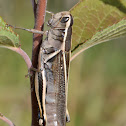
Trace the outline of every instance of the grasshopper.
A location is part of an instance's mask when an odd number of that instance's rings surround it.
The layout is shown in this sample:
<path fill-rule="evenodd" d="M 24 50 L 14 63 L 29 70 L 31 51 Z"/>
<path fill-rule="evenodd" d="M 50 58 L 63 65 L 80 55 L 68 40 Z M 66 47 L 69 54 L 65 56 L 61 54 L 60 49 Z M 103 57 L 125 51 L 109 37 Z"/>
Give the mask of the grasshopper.
<path fill-rule="evenodd" d="M 45 39 L 42 43 L 41 48 L 40 48 L 38 69 L 42 70 L 41 71 L 42 79 L 43 81 L 42 100 L 43 120 L 42 122 L 45 122 L 45 125 L 50 126 L 64 126 L 66 125 L 66 121 L 69 122 L 70 120 L 69 114 L 67 108 L 67 103 L 68 83 L 68 78 L 69 68 L 71 49 L 71 40 L 72 30 L 73 20 L 72 16 L 70 12 L 64 11 L 65 12 L 60 12 L 52 15 L 52 18 L 48 21 L 48 25 L 52 28 L 47 32 L 47 36 Z M 36 79 L 39 80 L 39 78 Z"/>

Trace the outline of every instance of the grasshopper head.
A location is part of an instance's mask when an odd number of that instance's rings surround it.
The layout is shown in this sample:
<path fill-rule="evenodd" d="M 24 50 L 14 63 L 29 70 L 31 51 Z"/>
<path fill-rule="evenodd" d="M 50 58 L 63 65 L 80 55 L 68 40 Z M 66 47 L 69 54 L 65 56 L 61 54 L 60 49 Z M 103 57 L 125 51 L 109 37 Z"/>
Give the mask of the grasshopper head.
<path fill-rule="evenodd" d="M 51 16 L 53 17 L 48 21 L 48 25 L 53 28 L 60 29 L 64 29 L 69 27 L 73 25 L 73 20 L 72 16 L 69 11 L 65 11 L 57 13 Z"/>

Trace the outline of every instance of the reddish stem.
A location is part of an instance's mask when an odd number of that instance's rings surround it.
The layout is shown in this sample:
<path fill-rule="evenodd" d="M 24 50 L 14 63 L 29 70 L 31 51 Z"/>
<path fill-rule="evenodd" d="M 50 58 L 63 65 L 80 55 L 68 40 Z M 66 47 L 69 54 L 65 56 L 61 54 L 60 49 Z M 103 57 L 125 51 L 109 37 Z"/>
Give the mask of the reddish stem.
<path fill-rule="evenodd" d="M 11 50 L 16 52 L 22 56 L 25 61 L 27 65 L 27 68 L 30 69 L 32 65 L 31 61 L 29 57 L 25 51 L 20 48 L 16 47 L 11 47 L 7 46 L 9 47 L 5 46 L 1 46 L 1 47 L 10 49 Z"/>
<path fill-rule="evenodd" d="M 0 112 L 0 119 L 7 123 L 9 126 L 15 126 L 11 121 L 2 114 Z"/>
<path fill-rule="evenodd" d="M 34 13 L 34 17 L 36 17 L 36 11 L 37 5 L 35 1 L 36 0 L 32 0 L 33 11 Z"/>
<path fill-rule="evenodd" d="M 9 48 L 21 55 L 25 61 L 27 65 L 28 69 L 30 69 L 32 65 L 31 61 L 29 57 L 26 53 L 25 51 L 24 51 L 20 48 L 12 48 L 14 47 L 10 48 L 12 47 Z"/>
<path fill-rule="evenodd" d="M 33 6 L 34 15 L 35 19 L 35 24 L 34 28 L 38 30 L 43 31 L 44 22 L 45 16 L 46 6 L 47 0 L 38 0 L 38 2 L 36 5 L 35 0 L 32 0 Z M 38 105 L 35 92 L 34 85 L 35 72 L 31 71 L 30 84 L 31 82 L 31 94 L 32 110 L 32 126 L 37 126 L 39 125 L 38 118 L 39 113 L 38 112 Z M 40 46 L 42 42 L 42 39 L 43 35 L 37 34 L 33 34 L 33 41 L 32 56 L 32 64 L 33 68 L 37 68 L 38 62 L 38 57 Z"/>
<path fill-rule="evenodd" d="M 35 21 L 35 29 L 38 30 L 43 31 L 44 21 L 45 17 L 46 3 L 47 0 L 38 0 L 36 12 L 35 18 L 36 16 Z M 33 50 L 32 55 L 32 63 L 33 67 L 37 68 L 38 60 L 38 55 L 41 43 L 42 43 L 42 39 L 43 35 L 37 34 L 33 34 L 33 48 L 32 52 Z"/>

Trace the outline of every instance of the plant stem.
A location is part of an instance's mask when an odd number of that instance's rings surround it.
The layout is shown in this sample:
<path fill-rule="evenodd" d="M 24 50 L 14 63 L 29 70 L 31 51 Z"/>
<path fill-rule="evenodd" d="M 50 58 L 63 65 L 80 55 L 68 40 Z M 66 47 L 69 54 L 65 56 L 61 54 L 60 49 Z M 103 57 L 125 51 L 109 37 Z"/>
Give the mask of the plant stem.
<path fill-rule="evenodd" d="M 43 31 L 44 22 L 45 16 L 46 6 L 47 0 L 38 0 L 38 2 L 36 5 L 35 0 L 32 0 L 32 2 L 35 20 L 35 24 L 34 28 L 37 30 Z M 38 112 L 38 105 L 35 92 L 34 86 L 35 84 L 34 85 L 35 81 L 34 83 L 35 76 L 35 72 L 33 71 L 31 71 L 30 84 L 31 82 L 31 94 L 32 110 L 32 125 L 30 126 L 37 126 L 39 125 L 38 118 L 39 113 Z M 43 35 L 37 34 L 33 34 L 33 40 L 32 55 L 32 64 L 33 68 L 36 68 L 37 70 L 38 60 L 38 56 L 40 48 L 41 42 L 42 44 L 42 39 Z"/>
<path fill-rule="evenodd" d="M 27 65 L 27 68 L 30 69 L 32 65 L 31 61 L 29 57 L 26 52 L 19 47 L 20 48 L 15 47 L 11 47 L 7 46 L 9 47 L 5 46 L 1 46 L 1 47 L 9 49 L 16 52 L 22 56 L 25 61 Z"/>
<path fill-rule="evenodd" d="M 13 48 L 12 50 L 16 52 L 22 56 L 25 61 L 27 65 L 28 69 L 30 69 L 32 65 L 31 61 L 29 57 L 26 53 L 25 51 L 20 48 Z"/>
<path fill-rule="evenodd" d="M 2 114 L 0 112 L 0 119 L 7 123 L 9 126 L 15 126 L 11 121 Z"/>
<path fill-rule="evenodd" d="M 33 9 L 34 15 L 34 17 L 35 19 L 37 5 L 35 1 L 36 0 L 31 0 L 32 2 Z"/>

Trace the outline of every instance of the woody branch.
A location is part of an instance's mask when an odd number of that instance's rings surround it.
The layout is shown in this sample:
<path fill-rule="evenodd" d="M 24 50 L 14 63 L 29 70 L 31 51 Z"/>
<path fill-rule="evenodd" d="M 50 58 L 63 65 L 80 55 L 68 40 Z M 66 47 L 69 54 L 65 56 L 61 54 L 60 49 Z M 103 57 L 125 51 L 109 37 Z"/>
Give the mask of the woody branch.
<path fill-rule="evenodd" d="M 32 0 L 33 9 L 34 15 L 35 23 L 34 27 L 36 30 L 43 31 L 45 16 L 46 6 L 47 0 L 38 0 L 36 4 L 35 0 Z M 31 94 L 32 110 L 32 126 L 36 126 L 40 125 L 38 123 L 38 105 L 35 92 L 34 88 L 34 84 L 35 72 L 31 71 L 30 84 L 31 82 Z M 38 61 L 38 57 L 40 46 L 42 42 L 43 35 L 37 34 L 33 34 L 33 40 L 32 55 L 32 66 L 33 68 L 37 68 Z"/>

